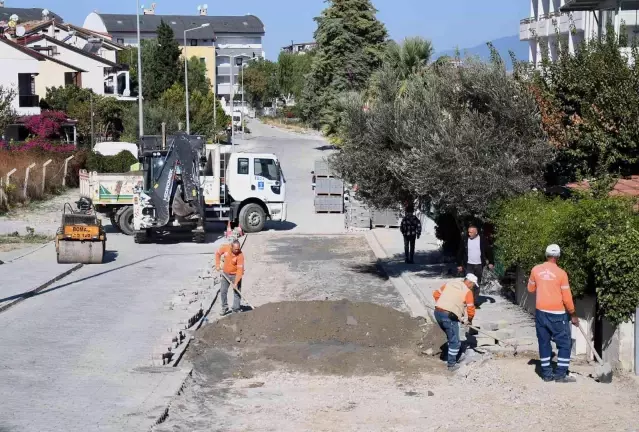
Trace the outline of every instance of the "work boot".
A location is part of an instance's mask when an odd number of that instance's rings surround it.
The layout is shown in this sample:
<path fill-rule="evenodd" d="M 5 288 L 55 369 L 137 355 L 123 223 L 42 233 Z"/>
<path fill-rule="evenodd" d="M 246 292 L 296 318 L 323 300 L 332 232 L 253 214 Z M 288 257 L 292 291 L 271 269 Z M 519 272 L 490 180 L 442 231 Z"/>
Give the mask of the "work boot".
<path fill-rule="evenodd" d="M 542 378 L 544 382 L 552 382 L 556 379 L 552 376 L 548 377 L 544 377 Z"/>
<path fill-rule="evenodd" d="M 448 371 L 452 373 L 453 372 L 455 372 L 460 369 L 461 366 L 458 364 L 456 364 L 452 366 L 448 366 Z"/>
<path fill-rule="evenodd" d="M 224 316 L 230 313 L 231 312 L 229 308 L 227 307 L 225 308 L 223 308 L 220 312 L 220 316 Z"/>
<path fill-rule="evenodd" d="M 569 376 L 563 376 L 565 377 L 557 378 L 556 377 L 555 382 L 558 383 L 576 383 L 577 381 L 575 377 Z"/>

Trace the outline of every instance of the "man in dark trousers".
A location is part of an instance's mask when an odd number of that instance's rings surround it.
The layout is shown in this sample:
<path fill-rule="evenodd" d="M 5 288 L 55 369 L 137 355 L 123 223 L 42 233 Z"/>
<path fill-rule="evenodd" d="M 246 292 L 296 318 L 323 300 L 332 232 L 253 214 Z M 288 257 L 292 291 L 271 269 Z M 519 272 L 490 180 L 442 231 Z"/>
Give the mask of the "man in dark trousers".
<path fill-rule="evenodd" d="M 402 234 L 404 239 L 405 261 L 407 263 L 414 264 L 415 243 L 417 238 L 421 237 L 422 226 L 420 220 L 414 214 L 414 207 L 410 204 L 406 209 L 406 215 L 402 220 L 400 226 L 400 231 Z"/>
<path fill-rule="evenodd" d="M 457 258 L 458 270 L 459 273 L 470 273 L 476 275 L 478 280 L 473 290 L 473 295 L 476 308 L 480 308 L 479 300 L 480 288 L 484 267 L 486 263 L 491 271 L 494 267 L 494 263 L 492 249 L 485 238 L 480 235 L 476 226 L 470 225 L 468 228 L 468 237 L 464 236 L 461 240 Z"/>

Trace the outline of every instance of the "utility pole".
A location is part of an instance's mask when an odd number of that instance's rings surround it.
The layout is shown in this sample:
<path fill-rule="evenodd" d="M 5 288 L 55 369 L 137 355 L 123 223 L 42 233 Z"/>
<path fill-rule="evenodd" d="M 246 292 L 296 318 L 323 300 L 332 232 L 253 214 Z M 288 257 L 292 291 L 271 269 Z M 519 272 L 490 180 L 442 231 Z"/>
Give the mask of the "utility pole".
<path fill-rule="evenodd" d="M 139 134 L 140 138 L 144 135 L 143 116 L 143 94 L 142 71 L 141 51 L 142 47 L 141 45 L 140 26 L 140 14 L 139 16 L 140 7 L 139 0 L 136 0 L 137 8 L 136 7 L 137 29 L 137 34 L 138 46 L 137 51 L 138 73 L 138 94 L 139 116 Z"/>
<path fill-rule="evenodd" d="M 245 109 L 244 88 L 243 74 L 244 66 L 243 61 L 240 66 L 241 68 L 241 76 L 242 96 L 242 113 L 241 117 L 242 137 L 243 141 L 245 139 L 244 132 L 244 116 L 246 111 Z M 243 60 L 242 58 L 239 59 Z"/>
<path fill-rule="evenodd" d="M 190 135 L 190 114 L 189 101 L 188 78 L 188 63 L 186 51 L 187 43 L 186 37 L 187 29 L 184 32 L 184 50 L 183 54 L 184 58 L 185 78 L 185 90 L 186 112 L 186 131 L 187 135 Z"/>
<path fill-rule="evenodd" d="M 233 119 L 234 107 L 234 64 L 235 57 L 230 55 L 230 103 L 231 125 L 231 140 L 232 150 L 234 150 L 235 141 L 234 138 L 234 123 Z"/>
<path fill-rule="evenodd" d="M 95 144 L 94 133 L 94 119 L 93 98 L 93 93 L 91 90 L 90 97 L 90 103 L 91 123 L 91 149 L 93 150 Z"/>

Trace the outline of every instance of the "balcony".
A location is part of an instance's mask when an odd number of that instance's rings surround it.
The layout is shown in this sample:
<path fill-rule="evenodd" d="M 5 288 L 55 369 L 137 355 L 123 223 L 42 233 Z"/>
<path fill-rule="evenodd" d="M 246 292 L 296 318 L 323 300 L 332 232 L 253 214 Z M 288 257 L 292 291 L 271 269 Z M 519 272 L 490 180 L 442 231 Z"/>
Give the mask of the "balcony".
<path fill-rule="evenodd" d="M 19 95 L 18 100 L 19 98 L 19 107 L 22 108 L 32 108 L 39 107 L 39 96 L 37 95 Z"/>
<path fill-rule="evenodd" d="M 536 23 L 536 18 L 531 17 L 520 20 L 520 40 L 523 41 L 529 40 L 533 38 L 531 30 Z"/>

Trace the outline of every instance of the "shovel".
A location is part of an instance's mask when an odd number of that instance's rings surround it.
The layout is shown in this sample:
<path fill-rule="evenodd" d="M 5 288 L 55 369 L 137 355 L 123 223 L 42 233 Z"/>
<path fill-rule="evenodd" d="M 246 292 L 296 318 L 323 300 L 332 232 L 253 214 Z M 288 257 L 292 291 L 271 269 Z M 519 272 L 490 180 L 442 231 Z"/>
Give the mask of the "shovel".
<path fill-rule="evenodd" d="M 594 377 L 596 381 L 603 383 L 611 383 L 613 374 L 611 365 L 608 363 L 603 361 L 595 349 L 593 344 L 587 336 L 580 322 L 578 326 L 582 334 L 589 345 L 597 360 L 599 364 L 595 368 L 595 372 Z"/>
<path fill-rule="evenodd" d="M 220 274 L 223 278 L 227 280 L 227 281 L 233 289 L 240 297 L 242 299 L 246 302 L 249 307 L 253 310 L 255 309 L 242 294 L 235 286 L 233 282 L 231 282 L 229 278 L 222 272 L 220 272 Z"/>

